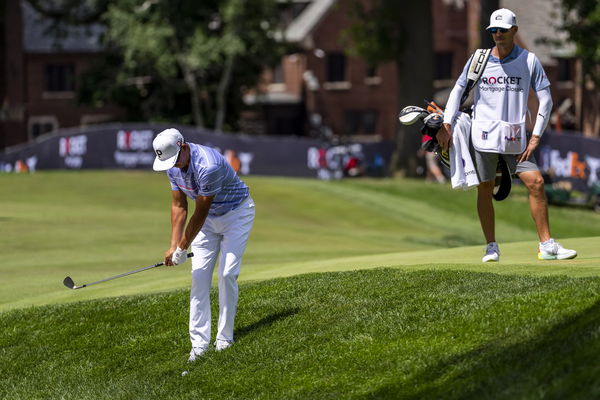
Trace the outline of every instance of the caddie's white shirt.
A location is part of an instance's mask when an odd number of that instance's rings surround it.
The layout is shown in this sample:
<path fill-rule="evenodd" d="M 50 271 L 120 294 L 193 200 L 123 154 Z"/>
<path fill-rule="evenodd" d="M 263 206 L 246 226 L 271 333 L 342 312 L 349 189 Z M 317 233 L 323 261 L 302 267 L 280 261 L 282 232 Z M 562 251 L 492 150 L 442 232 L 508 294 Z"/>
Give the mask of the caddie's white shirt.
<path fill-rule="evenodd" d="M 547 88 L 550 84 L 537 57 L 533 54 L 515 45 L 509 56 L 501 60 L 491 55 L 482 76 L 474 90 L 474 101 L 472 135 L 472 141 L 475 148 L 480 151 L 513 154 L 518 154 L 524 151 L 527 142 L 526 137 L 525 125 L 527 113 L 527 104 L 530 87 L 537 91 Z M 466 77 L 469 61 L 456 84 L 466 87 Z"/>
<path fill-rule="evenodd" d="M 208 215 L 220 216 L 234 209 L 244 201 L 249 195 L 249 188 L 238 176 L 226 159 L 217 151 L 212 148 L 192 143 L 188 143 L 190 147 L 190 164 L 186 172 L 175 166 L 167 171 L 167 175 L 171 184 L 171 189 L 183 191 L 186 196 L 194 200 L 199 196 L 215 196 Z"/>

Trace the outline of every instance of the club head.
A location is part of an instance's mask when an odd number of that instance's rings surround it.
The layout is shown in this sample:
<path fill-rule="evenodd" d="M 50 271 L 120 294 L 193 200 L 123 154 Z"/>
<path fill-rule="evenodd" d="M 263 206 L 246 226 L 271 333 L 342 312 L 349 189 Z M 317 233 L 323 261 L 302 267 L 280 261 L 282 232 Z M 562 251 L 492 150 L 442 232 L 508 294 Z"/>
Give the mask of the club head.
<path fill-rule="evenodd" d="M 424 118 L 429 115 L 428 111 L 420 107 L 414 106 L 408 106 L 403 108 L 400 113 L 398 118 L 400 122 L 404 125 L 411 125 Z"/>
<path fill-rule="evenodd" d="M 76 289 L 79 287 L 75 286 L 74 282 L 71 277 L 67 276 L 63 281 L 63 283 L 67 288 L 72 289 Z"/>

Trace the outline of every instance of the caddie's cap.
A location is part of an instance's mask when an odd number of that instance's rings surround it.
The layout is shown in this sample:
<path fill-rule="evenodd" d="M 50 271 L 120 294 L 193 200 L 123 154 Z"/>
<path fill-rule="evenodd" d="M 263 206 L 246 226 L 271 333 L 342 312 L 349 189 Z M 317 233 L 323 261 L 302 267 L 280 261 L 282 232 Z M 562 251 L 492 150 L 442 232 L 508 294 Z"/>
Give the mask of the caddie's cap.
<path fill-rule="evenodd" d="M 184 142 L 184 139 L 181 133 L 177 129 L 171 128 L 163 131 L 158 134 L 153 141 L 153 146 L 156 156 L 154 161 L 153 168 L 156 171 L 164 171 L 173 167 L 177 160 L 181 147 Z"/>
<path fill-rule="evenodd" d="M 504 8 L 495 11 L 491 14 L 490 21 L 490 25 L 485 29 L 496 28 L 500 28 L 509 29 L 513 26 L 517 26 L 516 16 L 511 10 Z"/>

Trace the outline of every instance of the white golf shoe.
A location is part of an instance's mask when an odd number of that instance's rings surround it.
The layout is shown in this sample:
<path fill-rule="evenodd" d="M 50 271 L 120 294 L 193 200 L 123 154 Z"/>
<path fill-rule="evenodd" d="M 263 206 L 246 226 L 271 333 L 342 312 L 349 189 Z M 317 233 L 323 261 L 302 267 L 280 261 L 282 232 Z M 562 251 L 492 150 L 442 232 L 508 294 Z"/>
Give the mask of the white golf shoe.
<path fill-rule="evenodd" d="M 500 251 L 497 242 L 489 242 L 486 247 L 485 254 L 482 259 L 482 262 L 495 262 L 499 261 Z"/>
<path fill-rule="evenodd" d="M 190 363 L 194 362 L 199 358 L 203 356 L 208 350 L 208 349 L 207 345 L 206 347 L 193 347 L 190 352 L 190 354 L 188 360 Z"/>
<path fill-rule="evenodd" d="M 216 340 L 215 343 L 215 347 L 216 351 L 221 351 L 226 349 L 232 346 L 233 344 L 233 342 L 232 341 L 220 340 Z"/>
<path fill-rule="evenodd" d="M 558 260 L 571 259 L 576 257 L 578 253 L 574 250 L 564 248 L 557 242 L 553 238 L 543 243 L 539 243 L 538 252 L 538 259 L 543 260 Z"/>

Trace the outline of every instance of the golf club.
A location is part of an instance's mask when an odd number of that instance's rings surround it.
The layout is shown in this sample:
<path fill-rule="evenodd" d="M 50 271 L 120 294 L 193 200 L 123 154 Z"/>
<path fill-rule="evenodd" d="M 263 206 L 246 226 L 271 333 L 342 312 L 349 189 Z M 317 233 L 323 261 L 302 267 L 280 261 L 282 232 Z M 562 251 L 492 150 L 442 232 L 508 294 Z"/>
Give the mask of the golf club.
<path fill-rule="evenodd" d="M 407 106 L 400 111 L 399 117 L 399 121 L 404 125 L 411 125 L 422 119 L 428 115 L 430 115 L 428 111 L 420 107 L 414 106 Z"/>
<path fill-rule="evenodd" d="M 90 283 L 79 286 L 75 285 L 75 284 L 71 277 L 67 276 L 63 281 L 63 283 L 67 288 L 75 290 L 75 289 L 79 289 L 111 280 L 119 278 L 146 270 L 162 266 L 164 265 L 164 261 L 156 264 L 121 274 Z M 187 253 L 189 258 L 193 257 L 193 253 Z"/>

